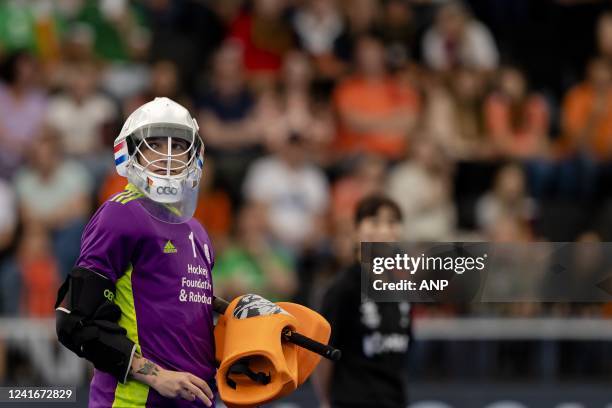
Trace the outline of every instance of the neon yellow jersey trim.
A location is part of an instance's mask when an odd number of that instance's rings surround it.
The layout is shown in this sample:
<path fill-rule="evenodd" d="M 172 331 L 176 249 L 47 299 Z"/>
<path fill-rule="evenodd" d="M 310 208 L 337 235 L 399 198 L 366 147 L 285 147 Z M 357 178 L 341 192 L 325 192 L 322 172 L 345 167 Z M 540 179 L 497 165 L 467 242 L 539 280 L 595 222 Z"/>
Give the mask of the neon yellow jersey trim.
<path fill-rule="evenodd" d="M 139 191 L 137 187 L 130 183 L 128 183 L 123 191 L 119 193 L 110 199 L 110 201 L 118 202 L 122 204 L 125 204 L 136 199 L 144 196 L 142 192 Z"/>
<path fill-rule="evenodd" d="M 135 193 L 140 193 L 142 194 L 140 190 L 133 184 L 132 183 L 128 183 L 125 188 L 126 191 L 137 192 Z"/>
<path fill-rule="evenodd" d="M 130 265 L 123 276 L 117 280 L 115 302 L 121 308 L 121 316 L 119 321 L 119 325 L 126 329 L 128 338 L 136 344 L 136 352 L 141 353 L 138 338 L 137 319 L 132 288 L 132 278 L 133 266 Z M 118 383 L 115 392 L 115 396 L 112 408 L 121 408 L 128 407 L 132 408 L 141 407 L 145 407 L 149 391 L 149 386 L 135 380 L 129 379 L 125 384 Z"/>

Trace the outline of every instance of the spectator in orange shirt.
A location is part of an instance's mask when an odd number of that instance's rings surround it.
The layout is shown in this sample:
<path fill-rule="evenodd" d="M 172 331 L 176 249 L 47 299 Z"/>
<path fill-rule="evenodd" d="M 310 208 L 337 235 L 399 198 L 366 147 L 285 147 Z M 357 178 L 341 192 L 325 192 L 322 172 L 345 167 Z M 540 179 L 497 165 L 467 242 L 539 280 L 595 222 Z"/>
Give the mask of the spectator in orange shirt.
<path fill-rule="evenodd" d="M 414 126 L 419 108 L 419 98 L 417 92 L 406 83 L 402 83 L 387 73 L 384 55 L 385 51 L 381 41 L 375 37 L 366 35 L 359 38 L 356 50 L 357 73 L 340 84 L 335 90 L 334 101 L 339 117 L 339 132 L 336 142 L 336 152 L 342 154 L 369 153 L 378 154 L 392 160 L 398 160 L 405 156 L 407 148 L 407 139 Z"/>
<path fill-rule="evenodd" d="M 587 70 L 587 76 L 586 80 L 570 89 L 565 98 L 563 105 L 562 117 L 563 145 L 565 152 L 570 154 L 583 153 L 589 157 L 599 160 L 605 160 L 612 157 L 612 75 L 609 64 L 605 59 L 598 58 L 590 61 Z"/>
<path fill-rule="evenodd" d="M 21 306 L 24 315 L 30 317 L 48 317 L 53 314 L 50 307 L 54 302 L 56 294 L 55 289 L 59 284 L 59 275 L 58 266 L 51 249 L 50 237 L 43 228 L 31 228 L 24 233 L 17 256 L 17 263 L 20 270 L 23 283 Z"/>
<path fill-rule="evenodd" d="M 337 228 L 352 227 L 354 216 L 354 212 L 359 202 L 365 197 L 377 193 L 383 193 L 386 173 L 386 162 L 379 157 L 374 155 L 362 156 L 349 174 L 336 181 L 332 189 L 332 215 Z"/>
<path fill-rule="evenodd" d="M 101 205 L 115 194 L 123 190 L 128 183 L 126 178 L 119 175 L 114 168 L 108 172 L 98 192 L 97 200 L 97 205 Z"/>
<path fill-rule="evenodd" d="M 505 158 L 527 159 L 540 158 L 546 155 L 548 149 L 549 115 L 546 103 L 543 97 L 535 93 L 530 93 L 524 76 L 520 70 L 510 67 L 505 67 L 500 70 L 497 83 L 497 89 L 487 100 L 485 106 L 485 120 L 488 133 L 496 147 L 499 155 Z"/>
<path fill-rule="evenodd" d="M 560 179 L 564 182 L 560 187 L 561 192 L 566 195 L 581 194 L 589 195 L 595 189 L 598 178 L 604 169 L 602 163 L 612 158 L 612 75 L 609 62 L 603 58 L 597 58 L 590 61 L 587 70 L 587 78 L 581 83 L 570 89 L 563 102 L 562 119 L 562 126 L 563 136 L 560 144 L 564 159 L 560 166 Z"/>
<path fill-rule="evenodd" d="M 198 205 L 194 214 L 194 218 L 198 220 L 202 225 L 206 225 L 212 241 L 216 249 L 221 252 L 226 247 L 232 222 L 232 204 L 229 196 L 226 191 L 216 188 L 213 184 L 215 177 L 215 165 L 209 157 L 205 163 L 199 192 Z"/>
<path fill-rule="evenodd" d="M 525 164 L 531 194 L 538 197 L 548 193 L 551 187 L 555 166 L 549 159 L 550 154 L 549 131 L 550 123 L 547 103 L 541 95 L 529 91 L 524 75 L 519 69 L 512 67 L 506 67 L 499 70 L 497 82 L 497 90 L 488 97 L 485 103 L 485 127 L 491 140 L 495 153 L 502 158 L 522 160 Z"/>

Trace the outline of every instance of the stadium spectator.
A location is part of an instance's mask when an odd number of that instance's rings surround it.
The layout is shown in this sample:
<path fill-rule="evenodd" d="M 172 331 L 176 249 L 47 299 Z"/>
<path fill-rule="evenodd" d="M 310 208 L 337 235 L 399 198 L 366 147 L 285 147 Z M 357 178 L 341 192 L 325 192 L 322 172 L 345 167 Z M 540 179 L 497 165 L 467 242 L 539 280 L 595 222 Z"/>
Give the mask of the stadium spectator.
<path fill-rule="evenodd" d="M 324 228 L 324 217 L 328 208 L 329 200 L 328 182 L 322 170 L 309 162 L 304 146 L 306 142 L 304 134 L 285 132 L 283 137 L 275 140 L 272 154 L 255 161 L 249 169 L 243 187 L 244 196 L 247 200 L 266 205 L 267 211 L 266 215 L 274 237 L 298 254 L 307 248 L 316 245 L 321 241 Z"/>
<path fill-rule="evenodd" d="M 47 126 L 34 141 L 32 145 L 29 164 L 20 170 L 15 179 L 15 188 L 17 192 L 19 207 L 26 227 L 42 228 L 52 235 L 53 252 L 57 258 L 60 271 L 63 277 L 71 270 L 78 255 L 80 236 L 90 209 L 89 198 L 92 191 L 92 181 L 85 167 L 77 162 L 66 159 L 62 151 L 59 137 Z"/>
<path fill-rule="evenodd" d="M 214 7 L 219 3 L 231 3 L 231 1 L 217 2 L 187 1 L 155 0 L 140 3 L 144 8 L 146 25 L 149 29 L 151 34 L 148 61 L 170 60 L 174 62 L 179 69 L 181 81 L 187 90 L 195 86 L 197 76 L 208 61 L 227 33 L 224 24 Z"/>
<path fill-rule="evenodd" d="M 99 73 L 95 65 L 91 62 L 82 62 L 74 65 L 70 68 L 67 89 L 52 97 L 49 103 L 46 121 L 58 134 L 61 140 L 63 152 L 69 157 L 79 160 L 83 163 L 94 178 L 96 186 L 100 185 L 105 174 L 112 167 L 113 163 L 110 159 L 110 150 L 105 142 L 106 136 L 117 119 L 117 110 L 110 98 L 98 91 Z"/>
<path fill-rule="evenodd" d="M 485 128 L 498 158 L 518 160 L 522 161 L 526 168 L 529 190 L 534 197 L 544 197 L 550 194 L 554 178 L 555 164 L 550 138 L 550 117 L 548 105 L 543 96 L 529 89 L 523 72 L 513 67 L 504 67 L 499 70 L 497 80 L 496 90 L 489 95 L 485 103 Z"/>
<path fill-rule="evenodd" d="M 46 230 L 40 225 L 32 225 L 23 233 L 17 254 L 17 265 L 20 272 L 22 282 L 22 289 L 20 307 L 22 315 L 28 317 L 51 317 L 54 311 L 48 306 L 54 303 L 56 295 L 56 289 L 60 284 L 57 262 L 52 250 L 50 238 Z"/>
<path fill-rule="evenodd" d="M 291 24 L 283 17 L 289 3 L 285 0 L 253 0 L 252 10 L 244 10 L 232 23 L 230 29 L 230 38 L 237 40 L 241 45 L 244 51 L 243 63 L 248 74 L 256 82 L 267 83 L 278 74 L 282 66 L 283 56 L 294 47 L 294 36 Z"/>
<path fill-rule="evenodd" d="M 13 251 L 14 251 L 18 218 L 17 206 L 15 194 L 11 185 L 0 178 L 0 314 L 15 314 L 17 305 L 19 304 L 20 286 L 20 280 L 18 271 L 14 263 Z"/>
<path fill-rule="evenodd" d="M 477 226 L 484 231 L 488 231 L 505 218 L 512 218 L 518 220 L 527 227 L 534 220 L 535 216 L 535 203 L 531 198 L 527 196 L 525 175 L 521 166 L 517 164 L 508 164 L 499 169 L 492 190 L 484 194 L 478 201 L 476 207 Z"/>
<path fill-rule="evenodd" d="M 416 53 L 416 26 L 412 9 L 409 3 L 401 0 L 390 0 L 383 3 L 382 17 L 379 25 L 379 29 L 381 37 L 384 42 L 390 66 L 394 68 L 398 68 L 404 66 L 407 62 L 413 58 Z"/>
<path fill-rule="evenodd" d="M 428 30 L 423 38 L 422 50 L 425 63 L 434 70 L 446 72 L 459 67 L 465 67 L 483 71 L 492 71 L 497 67 L 499 58 L 498 51 L 493 37 L 487 28 L 473 17 L 462 3 L 458 1 L 450 1 L 440 6 L 437 12 L 434 25 Z"/>
<path fill-rule="evenodd" d="M 150 65 L 150 75 L 148 78 L 148 86 L 140 93 L 131 98 L 127 98 L 123 108 L 125 117 L 135 110 L 138 106 L 151 100 L 158 96 L 164 96 L 175 100 L 191 109 L 192 107 L 192 102 L 190 97 L 186 95 L 181 84 L 179 75 L 178 68 L 175 62 L 168 60 L 160 60 Z"/>
<path fill-rule="evenodd" d="M 565 197 L 573 194 L 586 195 L 592 195 L 595 190 L 599 173 L 605 169 L 605 162 L 612 158 L 612 75 L 609 61 L 600 58 L 590 60 L 587 70 L 587 78 L 581 83 L 576 85 L 569 90 L 563 102 L 562 119 L 562 128 L 563 136 L 560 142 L 563 156 L 563 161 L 560 166 L 561 192 Z"/>
<path fill-rule="evenodd" d="M 344 0 L 340 2 L 343 13 L 346 19 L 343 33 L 336 39 L 334 46 L 334 53 L 337 58 L 345 64 L 345 69 L 350 68 L 350 64 L 355 60 L 355 51 L 357 43 L 360 37 L 375 31 L 380 16 L 379 11 L 379 5 L 377 0 Z"/>
<path fill-rule="evenodd" d="M 273 150 L 277 145 L 293 135 L 300 135 L 302 146 L 311 161 L 317 162 L 326 160 L 325 148 L 333 138 L 333 129 L 332 118 L 326 103 L 315 98 L 311 93 L 312 68 L 306 56 L 299 52 L 292 52 L 286 56 L 283 67 L 282 76 L 283 81 L 282 86 L 270 88 L 260 93 L 254 113 L 254 117 L 259 134 L 267 148 Z"/>
<path fill-rule="evenodd" d="M 97 57 L 109 61 L 125 61 L 130 59 L 142 44 L 141 37 L 148 34 L 142 32 L 145 30 L 144 17 L 134 5 L 127 1 L 104 1 L 100 3 L 89 1 L 85 1 L 77 16 L 77 21 L 88 25 L 93 29 L 94 49 Z"/>
<path fill-rule="evenodd" d="M 53 4 L 41 2 L 17 2 L 8 1 L 0 3 L 0 42 L 3 52 L 10 52 L 25 50 L 32 53 L 36 52 L 43 62 L 56 61 L 59 51 L 59 42 L 67 15 L 60 9 L 66 9 L 66 4 Z M 59 10 L 55 10 L 52 6 L 56 6 Z"/>
<path fill-rule="evenodd" d="M 97 63 L 97 59 L 94 51 L 94 34 L 92 29 L 88 24 L 75 22 L 67 26 L 62 34 L 61 49 L 61 58 L 48 64 L 47 63 L 46 84 L 49 89 L 53 91 L 63 90 L 68 89 L 74 65 L 85 62 L 90 62 Z"/>
<path fill-rule="evenodd" d="M 268 224 L 265 207 L 260 204 L 247 203 L 238 211 L 234 240 L 227 249 L 220 253 L 215 270 L 215 291 L 222 297 L 229 299 L 247 293 L 257 293 L 273 301 L 285 301 L 290 299 L 295 292 L 297 283 L 294 268 L 294 261 L 291 255 L 280 247 L 271 239 Z"/>
<path fill-rule="evenodd" d="M 10 52 L 26 49 L 31 52 L 35 51 L 36 47 L 36 41 L 35 28 L 36 22 L 32 7 L 31 5 L 25 5 L 21 7 L 17 7 L 11 2 L 3 2 L 0 6 L 0 21 L 2 21 L 2 29 L 0 32 L 0 43 L 4 46 L 2 47 Z"/>
<path fill-rule="evenodd" d="M 426 135 L 422 135 L 415 139 L 411 156 L 391 171 L 387 183 L 387 191 L 390 197 L 397 202 L 402 211 L 403 218 L 402 227 L 402 235 L 403 239 L 427 241 L 447 240 L 452 238 L 456 224 L 456 216 L 452 200 L 451 171 L 451 162 L 446 158 L 442 149 L 437 143 Z"/>
<path fill-rule="evenodd" d="M 7 181 L 0 179 L 0 254 L 1 254 L 11 245 L 17 225 L 18 218 L 15 193 L 11 185 Z M 0 256 L 0 263 L 2 257 Z"/>
<path fill-rule="evenodd" d="M 395 78 L 387 73 L 384 57 L 384 48 L 379 39 L 371 36 L 361 36 L 357 42 L 356 61 L 356 74 L 340 83 L 334 93 L 334 102 L 339 118 L 339 126 L 336 147 L 338 155 L 365 153 L 379 154 L 390 160 L 397 160 L 402 158 L 407 150 L 407 139 L 414 127 L 419 108 L 419 97 L 415 90 L 404 82 L 400 82 Z"/>
<path fill-rule="evenodd" d="M 297 9 L 292 22 L 301 48 L 311 56 L 318 75 L 324 78 L 333 80 L 339 76 L 346 68 L 345 64 L 335 55 L 335 44 L 345 30 L 345 24 L 344 17 L 341 13 L 336 0 L 310 0 L 302 7 Z"/>
<path fill-rule="evenodd" d="M 334 134 L 334 125 L 329 103 L 313 93 L 313 70 L 309 59 L 305 54 L 297 51 L 287 54 L 283 63 L 282 82 L 281 88 L 277 94 L 278 101 L 275 105 L 279 115 L 284 118 L 279 121 L 284 124 L 285 131 L 304 134 L 306 143 L 305 147 L 308 151 L 310 158 L 320 164 L 328 160 L 327 148 L 332 141 Z M 265 136 L 268 124 L 273 122 L 264 120 L 260 125 Z M 266 137 L 266 141 L 270 143 L 270 138 Z"/>
<path fill-rule="evenodd" d="M 200 182 L 198 204 L 194 216 L 202 225 L 206 225 L 207 230 L 216 251 L 220 253 L 226 247 L 233 219 L 231 200 L 225 189 L 217 188 L 214 183 L 216 163 L 211 159 L 206 159 L 203 170 L 203 174 Z"/>
<path fill-rule="evenodd" d="M 612 13 L 608 11 L 600 15 L 597 21 L 596 30 L 596 44 L 599 55 L 610 63 L 612 63 Z"/>
<path fill-rule="evenodd" d="M 21 163 L 35 136 L 39 132 L 44 118 L 47 101 L 45 91 L 38 86 L 38 69 L 37 62 L 33 56 L 23 51 L 16 51 L 6 57 L 1 67 L 2 81 L 0 85 L 0 177 L 9 177 Z"/>
<path fill-rule="evenodd" d="M 205 141 L 207 153 L 216 161 L 216 174 L 218 182 L 226 187 L 234 202 L 238 202 L 240 195 L 240 184 L 250 163 L 261 154 L 261 134 L 253 113 L 255 105 L 255 97 L 247 86 L 242 65 L 242 51 L 237 43 L 230 41 L 226 41 L 213 57 L 212 77 L 204 93 L 198 98 L 197 103 L 199 114 L 200 131 Z"/>
<path fill-rule="evenodd" d="M 69 29 L 68 41 L 74 56 L 93 58 L 99 61 L 103 61 L 105 66 L 104 74 L 101 79 L 103 88 L 112 95 L 119 98 L 125 98 L 133 95 L 142 89 L 147 78 L 147 67 L 142 63 L 149 57 L 151 39 L 151 35 L 144 9 L 149 2 L 142 4 L 121 0 L 117 1 L 110 1 L 99 2 L 85 1 L 77 10 L 74 17 L 68 19 L 72 25 Z"/>
<path fill-rule="evenodd" d="M 335 41 L 343 31 L 344 25 L 343 18 L 337 7 L 336 0 L 310 0 L 301 8 L 297 9 L 293 19 L 293 26 L 302 47 L 309 54 L 317 58 L 325 58 L 332 55 Z"/>
<path fill-rule="evenodd" d="M 579 154 L 598 161 L 609 160 L 612 156 L 612 75 L 610 63 L 603 59 L 598 58 L 590 61 L 588 66 L 585 80 L 571 88 L 566 95 L 563 103 L 562 124 L 565 146 L 569 154 Z"/>
<path fill-rule="evenodd" d="M 359 202 L 367 196 L 383 192 L 386 175 L 386 164 L 384 160 L 377 156 L 364 156 L 359 158 L 351 172 L 334 183 L 332 190 L 332 215 L 336 229 L 340 229 L 344 231 L 346 227 L 352 225 L 354 217 L 354 212 Z"/>
<path fill-rule="evenodd" d="M 451 78 L 449 87 L 444 86 L 444 82 L 436 78 L 430 79 L 429 84 L 425 86 L 426 104 L 423 115 L 423 126 L 426 132 L 439 141 L 448 156 L 456 160 L 472 161 L 491 160 L 494 154 L 494 149 L 490 139 L 486 137 L 484 129 L 484 119 L 483 115 L 485 83 L 485 79 L 474 70 L 464 68 L 456 70 Z"/>
<path fill-rule="evenodd" d="M 13 253 L 12 255 L 3 260 L 2 264 L 0 266 L 0 309 L 3 315 L 8 316 L 18 316 L 21 312 L 22 294 L 22 275 L 15 257 Z"/>
<path fill-rule="evenodd" d="M 491 94 L 486 101 L 485 112 L 486 130 L 489 134 L 500 156 L 508 158 L 539 158 L 548 153 L 549 114 L 545 99 L 538 94 L 530 92 L 524 74 L 516 68 L 510 67 L 503 67 L 498 74 L 496 91 Z"/>

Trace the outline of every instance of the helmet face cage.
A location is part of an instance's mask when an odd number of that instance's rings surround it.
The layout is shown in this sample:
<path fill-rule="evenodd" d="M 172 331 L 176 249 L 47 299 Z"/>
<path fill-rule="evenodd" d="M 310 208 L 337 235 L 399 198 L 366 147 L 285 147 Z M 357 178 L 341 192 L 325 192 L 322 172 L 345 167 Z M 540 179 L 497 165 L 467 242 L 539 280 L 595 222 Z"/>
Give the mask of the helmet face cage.
<path fill-rule="evenodd" d="M 198 189 L 203 169 L 204 151 L 204 144 L 198 133 L 199 127 L 196 121 L 184 107 L 168 98 L 158 97 L 138 108 L 127 118 L 114 144 L 114 154 L 116 170 L 119 175 L 127 178 L 130 183 L 145 196 L 137 201 L 154 218 L 164 222 L 179 223 L 189 220 L 193 215 L 197 205 Z M 177 142 L 182 145 L 177 149 Z"/>
<path fill-rule="evenodd" d="M 201 142 L 194 129 L 155 125 L 139 129 L 132 134 L 134 150 L 132 157 L 134 166 L 139 167 L 146 173 L 167 179 L 183 179 L 194 169 L 194 165 L 199 159 L 200 153 Z M 173 145 L 180 141 L 188 143 L 187 147 L 181 152 L 173 153 Z M 160 149 L 152 146 L 154 140 L 164 140 L 168 143 L 165 149 Z M 149 150 L 155 154 L 156 158 L 150 159 L 144 154 Z M 157 170 L 164 170 L 166 174 L 160 174 Z"/>

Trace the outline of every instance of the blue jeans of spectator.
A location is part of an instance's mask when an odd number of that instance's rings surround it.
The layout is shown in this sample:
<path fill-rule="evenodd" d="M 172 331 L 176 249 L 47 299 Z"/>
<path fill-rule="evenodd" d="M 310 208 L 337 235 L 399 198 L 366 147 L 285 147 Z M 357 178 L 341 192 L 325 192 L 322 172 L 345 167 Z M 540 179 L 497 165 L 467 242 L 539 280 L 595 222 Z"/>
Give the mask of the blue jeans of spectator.
<path fill-rule="evenodd" d="M 530 195 L 535 198 L 541 198 L 549 196 L 552 191 L 554 183 L 555 165 L 554 163 L 545 159 L 532 159 L 524 162 L 524 166 L 526 174 L 527 182 Z"/>
<path fill-rule="evenodd" d="M 72 221 L 62 228 L 52 231 L 53 249 L 55 255 L 62 281 L 67 276 L 74 266 L 80 252 L 80 242 L 83 231 L 86 224 L 84 220 L 80 219 Z"/>
<path fill-rule="evenodd" d="M 558 166 L 557 178 L 558 192 L 561 197 L 568 198 L 592 198 L 596 192 L 600 171 L 599 164 L 594 160 L 588 156 L 583 154 L 579 154 L 569 159 L 563 160 Z"/>
<path fill-rule="evenodd" d="M 0 314 L 7 316 L 16 316 L 19 312 L 20 308 L 21 288 L 22 285 L 21 272 L 17 263 L 13 256 L 5 260 L 0 266 Z"/>

